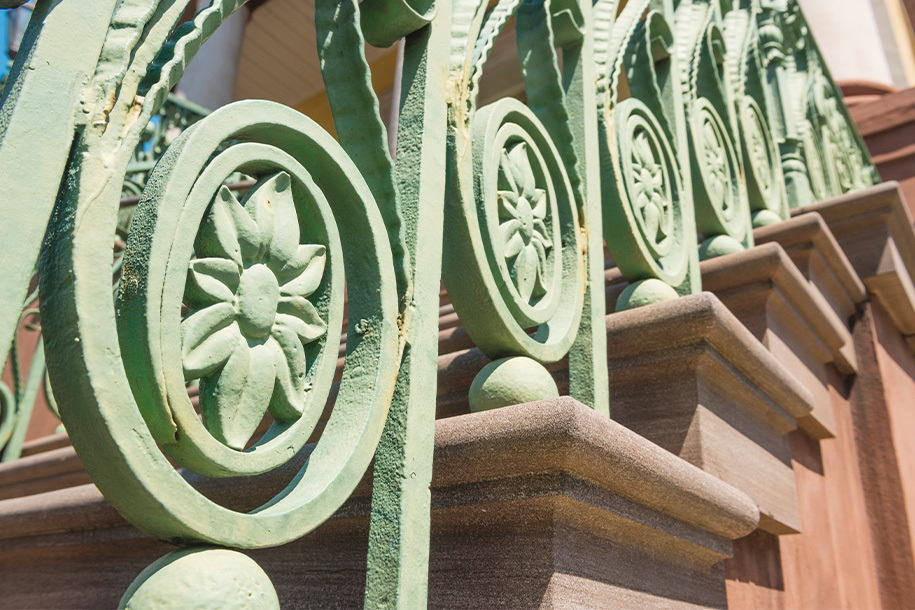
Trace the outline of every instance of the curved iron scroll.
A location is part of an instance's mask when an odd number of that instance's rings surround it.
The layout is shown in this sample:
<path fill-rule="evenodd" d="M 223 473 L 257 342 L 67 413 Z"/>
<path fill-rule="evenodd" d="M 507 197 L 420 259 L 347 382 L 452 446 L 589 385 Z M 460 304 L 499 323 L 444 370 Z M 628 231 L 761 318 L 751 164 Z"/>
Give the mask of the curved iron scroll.
<path fill-rule="evenodd" d="M 623 275 L 639 290 L 647 289 L 650 301 L 668 297 L 668 292 L 653 287 L 667 285 L 671 296 L 690 294 L 700 290 L 691 176 L 688 171 L 687 137 L 683 95 L 678 79 L 680 59 L 674 52 L 673 10 L 664 3 L 642 0 L 628 3 L 619 11 L 618 2 L 600 2 L 595 8 L 599 38 L 594 60 L 599 76 L 597 97 L 601 147 L 603 219 L 608 248 Z M 622 298 L 618 308 L 629 306 Z"/>
<path fill-rule="evenodd" d="M 341 143 L 294 111 L 264 101 L 232 104 L 198 122 L 172 143 L 146 183 L 130 233 L 117 313 L 102 295 L 110 291 L 110 243 L 116 227 L 121 185 L 141 136 L 199 46 L 244 2 L 219 0 L 175 30 L 187 2 L 136 1 L 101 4 L 96 21 L 86 20 L 88 48 L 96 44 L 95 64 L 85 63 L 82 82 L 58 105 L 60 126 L 75 132 L 64 180 L 48 179 L 61 185 L 41 261 L 41 296 L 52 381 L 62 400 L 61 415 L 85 466 L 107 498 L 138 527 L 166 541 L 256 547 L 284 544 L 315 528 L 341 506 L 376 454 L 371 562 L 366 598 L 404 602 L 425 599 L 425 577 L 406 569 L 405 557 L 423 556 L 428 550 L 428 501 L 435 391 L 435 337 L 442 212 L 418 205 L 421 198 L 442 200 L 442 171 L 415 171 L 443 165 L 444 148 L 422 143 L 404 155 L 410 172 L 394 168 L 368 77 L 357 3 L 317 2 L 316 15 L 320 57 Z M 346 272 L 350 320 L 346 362 L 329 421 L 298 476 L 270 502 L 248 513 L 223 507 L 202 496 L 168 461 L 158 446 L 193 473 L 219 477 L 258 474 L 285 464 L 305 445 L 332 388 Z M 377 9 L 389 14 L 385 37 L 409 35 L 405 73 L 414 85 L 402 103 L 404 124 L 421 123 L 431 135 L 444 128 L 443 71 L 425 71 L 425 64 L 445 65 L 432 49 L 447 48 L 431 7 L 419 18 L 397 3 L 380 0 Z M 20 67 L 3 102 L 25 121 L 42 100 Z M 70 2 L 53 15 L 38 12 L 23 63 L 59 37 L 54 17 L 67 13 Z M 254 178 L 257 184 L 240 200 L 220 185 L 235 171 Z M 200 379 L 202 420 L 198 420 L 184 385 Z M 403 210 L 430 229 L 430 237 L 403 223 Z M 263 436 L 255 432 L 265 411 L 275 422 Z M 3 136 L 14 138 L 15 120 L 3 124 Z"/>

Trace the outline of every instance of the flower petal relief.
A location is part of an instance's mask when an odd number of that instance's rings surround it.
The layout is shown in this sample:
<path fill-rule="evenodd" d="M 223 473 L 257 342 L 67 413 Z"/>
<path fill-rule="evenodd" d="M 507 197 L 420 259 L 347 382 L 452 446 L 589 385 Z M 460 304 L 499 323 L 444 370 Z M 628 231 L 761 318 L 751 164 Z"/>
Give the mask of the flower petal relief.
<path fill-rule="evenodd" d="M 640 211 L 644 235 L 655 244 L 661 243 L 673 229 L 673 220 L 670 210 L 671 205 L 666 188 L 663 168 L 647 131 L 641 128 L 634 136 L 631 157 L 634 176 L 634 200 L 636 209 Z"/>
<path fill-rule="evenodd" d="M 703 123 L 705 164 L 708 171 L 709 181 L 709 188 L 712 200 L 724 210 L 728 210 L 730 203 L 729 199 L 726 195 L 730 177 L 728 168 L 727 153 L 722 136 L 709 118 Z"/>
<path fill-rule="evenodd" d="M 748 146 L 753 166 L 756 170 L 756 177 L 760 182 L 760 187 L 763 192 L 768 193 L 772 186 L 772 181 L 771 162 L 769 156 L 769 148 L 763 132 L 762 124 L 760 118 L 757 114 L 753 113 L 751 116 L 749 129 L 749 142 Z"/>
<path fill-rule="evenodd" d="M 245 447 L 268 409 L 277 422 L 292 422 L 301 415 L 308 389 L 305 346 L 325 336 L 328 326 L 308 297 L 318 289 L 324 275 L 327 251 L 324 245 L 299 244 L 300 232 L 289 175 L 282 171 L 256 184 L 241 203 L 225 185 L 216 195 L 194 243 L 196 258 L 190 261 L 183 301 L 191 310 L 181 324 L 184 375 L 187 380 L 200 379 L 200 410 L 206 428 L 221 442 L 239 451 Z"/>
<path fill-rule="evenodd" d="M 552 247 L 545 222 L 548 206 L 548 196 L 546 190 L 537 186 L 537 181 L 531 162 L 527 144 L 522 142 L 502 151 L 498 179 L 498 210 L 504 257 L 518 292 L 526 303 L 547 293 L 546 269 L 548 253 Z"/>

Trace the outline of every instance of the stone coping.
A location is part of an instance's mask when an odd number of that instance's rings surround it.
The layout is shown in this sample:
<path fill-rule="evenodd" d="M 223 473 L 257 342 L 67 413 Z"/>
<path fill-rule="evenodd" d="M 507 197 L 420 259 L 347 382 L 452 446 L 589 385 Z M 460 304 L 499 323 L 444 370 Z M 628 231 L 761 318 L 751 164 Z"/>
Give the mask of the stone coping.
<path fill-rule="evenodd" d="M 67 487 L 86 483 L 90 480 L 72 446 L 67 446 L 23 457 L 0 465 L 0 500 L 28 495 L 56 488 Z"/>
<path fill-rule="evenodd" d="M 899 182 L 890 181 L 881 184 L 815 203 L 792 211 L 793 216 L 815 212 L 820 214 L 840 243 L 859 276 L 864 279 L 874 274 L 879 264 L 879 255 L 874 258 L 875 250 L 882 246 L 880 242 L 872 244 L 872 249 L 855 248 L 850 250 L 842 242 L 842 236 L 849 232 L 861 232 L 872 224 L 882 225 L 894 240 L 907 270 L 915 274 L 915 233 L 912 216 L 907 206 Z"/>
<path fill-rule="evenodd" d="M 912 280 L 915 275 L 915 233 L 912 216 L 906 204 L 901 188 L 897 182 L 888 182 L 861 190 L 792 211 L 795 216 L 816 212 L 822 216 L 854 268 L 872 294 L 881 301 L 897 329 L 905 337 L 910 349 L 915 350 L 915 285 Z"/>
<path fill-rule="evenodd" d="M 14 476 L 16 484 L 10 486 L 7 494 L 0 488 L 0 499 L 68 487 L 84 482 L 81 465 L 65 434 L 59 434 L 31 441 L 24 446 L 24 453 L 32 458 L 20 464 L 15 462 L 0 464 L 0 485 Z M 478 348 L 465 347 L 456 351 L 440 355 L 438 362 L 438 419 L 467 413 L 467 391 L 476 373 L 490 361 Z M 775 368 L 765 378 L 771 381 L 762 385 L 774 392 L 772 400 L 776 402 L 784 400 L 793 405 L 803 405 L 806 400 L 793 394 L 792 385 L 777 378 L 786 373 Z M 547 366 L 557 380 L 561 393 L 567 389 L 567 361 L 563 360 Z M 613 331 L 630 316 L 625 313 L 608 315 L 608 331 Z M 762 369 L 753 364 L 753 358 L 748 358 L 741 369 L 753 375 L 761 374 Z M 749 343 L 751 352 L 764 354 L 768 358 L 772 358 L 756 340 Z M 611 357 L 622 352 L 613 339 L 609 348 Z M 448 329 L 442 333 L 463 333 L 463 341 L 469 341 L 463 328 Z M 744 349 L 735 343 L 730 352 L 740 355 Z M 329 400 L 332 404 L 336 388 L 335 383 Z M 803 412 L 804 406 L 796 406 L 795 413 Z M 745 337 L 750 334 L 737 323 Z M 731 345 L 722 338 L 721 345 Z M 665 342 L 668 337 L 661 337 L 660 342 Z M 793 423 L 786 423 L 786 427 L 793 427 Z M 329 414 L 330 403 L 325 418 Z"/>
<path fill-rule="evenodd" d="M 749 534 L 758 524 L 759 513 L 754 501 L 739 491 L 568 397 L 437 421 L 433 483 L 433 510 L 494 501 L 499 499 L 458 493 L 463 487 L 561 472 L 597 487 L 600 491 L 623 498 L 655 515 L 662 515 L 712 536 L 730 540 Z M 97 537 L 97 530 L 125 529 L 121 536 L 139 536 L 103 498 L 92 484 L 0 501 L 0 551 L 43 544 L 37 538 L 65 535 L 46 544 L 81 544 L 80 532 Z M 289 465 L 251 481 L 243 506 L 237 505 L 239 479 L 210 479 L 197 485 L 212 499 L 236 498 L 232 508 L 249 510 L 283 487 L 311 450 L 309 446 Z M 366 480 L 336 516 L 341 517 L 366 516 L 368 507 Z M 548 488 L 547 495 L 555 495 L 558 490 Z"/>
<path fill-rule="evenodd" d="M 846 326 L 800 272 L 779 243 L 766 243 L 743 251 L 704 261 L 700 265 L 704 289 L 714 293 L 725 303 L 752 293 L 766 293 L 770 296 L 781 300 L 797 323 L 794 327 L 803 332 L 793 338 L 805 344 L 821 363 L 835 363 L 839 370 L 847 374 L 857 374 L 857 365 L 853 353 L 849 354 L 846 348 L 854 343 Z"/>
<path fill-rule="evenodd" d="M 773 242 L 779 243 L 785 250 L 808 280 L 813 281 L 810 275 L 809 263 L 812 252 L 817 252 L 836 281 L 837 286 L 850 304 L 858 306 L 867 299 L 866 288 L 821 215 L 817 212 L 809 212 L 775 224 L 754 229 L 754 240 L 757 245 Z M 837 309 L 836 313 L 847 317 L 855 313 L 846 309 L 841 311 Z"/>
<path fill-rule="evenodd" d="M 34 439 L 23 443 L 21 457 L 25 457 L 38 454 L 57 449 L 70 446 L 70 441 L 67 433 L 56 433 L 43 437 Z"/>
<path fill-rule="evenodd" d="M 563 471 L 592 482 L 607 490 L 724 538 L 735 539 L 750 534 L 760 518 L 756 505 L 745 494 L 570 398 L 555 399 L 440 420 L 437 424 L 433 487 L 461 485 L 482 480 L 516 476 L 523 473 Z"/>
<path fill-rule="evenodd" d="M 676 353 L 711 349 L 757 387 L 768 403 L 792 420 L 805 416 L 811 412 L 813 399 L 809 391 L 786 369 L 773 356 L 733 314 L 712 293 L 705 292 L 641 308 L 607 315 L 608 354 L 613 362 L 624 362 L 623 366 L 637 366 L 646 362 L 672 359 Z"/>
<path fill-rule="evenodd" d="M 786 435 L 797 428 L 799 421 L 813 412 L 814 396 L 712 293 L 702 293 L 607 316 L 611 403 L 611 416 L 628 428 L 748 494 L 757 504 L 761 513 L 760 528 L 778 536 L 801 531 L 797 493 Z"/>

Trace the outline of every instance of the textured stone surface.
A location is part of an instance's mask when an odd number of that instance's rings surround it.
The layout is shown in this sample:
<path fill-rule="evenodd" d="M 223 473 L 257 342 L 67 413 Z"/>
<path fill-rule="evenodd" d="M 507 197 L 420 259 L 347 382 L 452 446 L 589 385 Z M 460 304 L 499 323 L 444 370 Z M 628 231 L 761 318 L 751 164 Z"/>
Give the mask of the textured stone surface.
<path fill-rule="evenodd" d="M 705 293 L 609 316 L 607 322 L 613 418 L 643 436 L 747 493 L 758 503 L 762 515 L 760 527 L 777 535 L 801 530 L 797 496 L 786 435 L 796 428 L 796 420 L 809 414 L 814 403 L 810 393 L 712 294 Z"/>
<path fill-rule="evenodd" d="M 885 180 L 894 180 L 899 182 L 911 211 L 915 202 L 915 152 L 911 145 L 915 138 L 915 89 L 906 89 L 896 92 L 876 91 L 874 96 L 870 98 L 869 103 L 862 103 L 850 109 L 850 113 L 865 141 L 881 176 Z"/>
<path fill-rule="evenodd" d="M 842 349 L 851 344 L 851 336 L 846 326 L 803 277 L 781 247 L 773 242 L 741 252 L 701 263 L 705 288 L 715 294 L 722 302 L 810 392 L 814 399 L 814 408 L 810 415 L 800 418 L 798 424 L 816 439 L 835 436 L 835 423 L 828 387 L 826 364 L 838 361 L 849 367 L 851 363 L 842 354 Z"/>
<path fill-rule="evenodd" d="M 775 242 L 781 245 L 802 274 L 815 289 L 814 298 L 823 298 L 850 330 L 859 306 L 867 299 L 866 288 L 821 216 L 815 212 L 800 215 L 776 225 L 760 228 L 753 232 L 757 244 Z M 837 361 L 845 373 L 853 373 L 855 364 L 853 339 L 848 335 L 847 342 L 836 355 Z"/>
<path fill-rule="evenodd" d="M 891 318 L 896 329 L 904 336 L 911 347 L 915 346 L 915 286 L 912 279 L 915 272 L 915 234 L 912 217 L 899 184 L 895 182 L 889 182 L 828 200 L 793 211 L 794 215 L 815 212 L 821 215 L 870 293 L 879 300 Z"/>
<path fill-rule="evenodd" d="M 915 394 L 915 358 L 898 333 L 888 312 L 878 302 L 867 306 L 861 319 L 855 327 L 855 340 L 862 369 L 861 374 L 852 388 L 852 419 L 861 475 L 863 480 L 871 535 L 874 541 L 874 554 L 878 572 L 881 602 L 886 607 L 912 607 L 915 603 L 915 517 L 915 450 L 912 445 L 911 432 L 915 423 L 913 419 L 912 398 Z"/>
<path fill-rule="evenodd" d="M 793 467 L 797 484 L 803 531 L 796 535 L 776 537 L 760 532 L 735 542 L 735 556 L 725 562 L 728 584 L 728 604 L 732 610 L 764 608 L 877 608 L 881 606 L 875 557 L 876 543 L 869 526 L 867 505 L 871 501 L 865 490 L 852 421 L 852 408 L 847 379 L 832 368 L 830 372 L 830 390 L 833 400 L 837 430 L 836 438 L 817 441 L 802 431 L 795 431 L 789 435 Z"/>
<path fill-rule="evenodd" d="M 561 398 L 442 420 L 437 423 L 430 572 L 430 606 L 447 608 L 520 607 L 725 607 L 723 559 L 731 554 L 731 541 L 755 529 L 760 515 L 753 501 L 742 493 L 573 400 Z M 0 588 L 11 593 L 0 600 L 0 607 L 42 606 L 95 607 L 114 604 L 140 570 L 166 549 L 128 526 L 90 485 L 0 503 Z M 364 584 L 368 481 L 333 519 L 302 540 L 283 547 L 250 553 L 275 583 L 283 607 L 347 608 L 361 605 Z M 208 496 L 232 501 L 237 485 L 230 479 L 205 489 Z M 254 486 L 246 506 L 271 496 L 282 479 Z M 275 477 L 281 479 L 294 472 L 294 465 Z"/>
<path fill-rule="evenodd" d="M 56 489 L 86 484 L 90 480 L 74 450 L 69 445 L 59 448 L 23 457 L 14 461 L 0 463 L 0 500 L 34 494 Z"/>

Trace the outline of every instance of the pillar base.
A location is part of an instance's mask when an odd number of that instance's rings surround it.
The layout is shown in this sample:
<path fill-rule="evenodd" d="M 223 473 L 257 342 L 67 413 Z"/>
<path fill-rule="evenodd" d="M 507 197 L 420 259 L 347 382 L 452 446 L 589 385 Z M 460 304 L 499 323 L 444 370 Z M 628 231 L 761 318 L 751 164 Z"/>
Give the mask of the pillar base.
<path fill-rule="evenodd" d="M 760 527 L 773 534 L 791 534 L 801 530 L 796 487 L 786 435 L 797 427 L 797 419 L 809 415 L 813 406 L 812 396 L 712 294 L 703 293 L 607 317 L 612 418 L 635 432 L 746 493 L 758 504 L 761 514 Z"/>
<path fill-rule="evenodd" d="M 836 437 L 836 426 L 829 386 L 828 365 L 833 364 L 844 373 L 856 373 L 857 369 L 851 334 L 824 299 L 819 297 L 778 243 L 768 243 L 748 250 L 702 263 L 703 285 L 718 298 L 789 371 L 809 390 L 814 400 L 814 411 L 798 420 L 799 426 L 812 437 L 818 439 Z"/>

